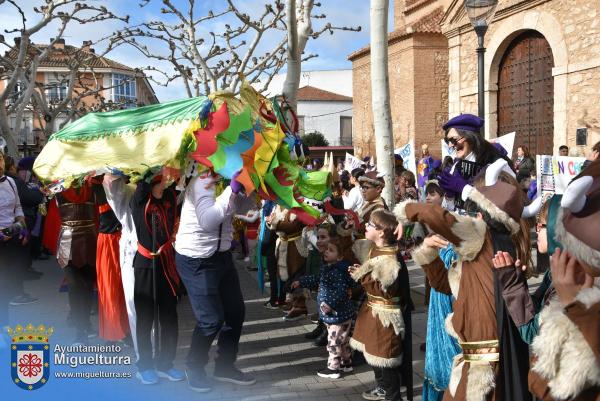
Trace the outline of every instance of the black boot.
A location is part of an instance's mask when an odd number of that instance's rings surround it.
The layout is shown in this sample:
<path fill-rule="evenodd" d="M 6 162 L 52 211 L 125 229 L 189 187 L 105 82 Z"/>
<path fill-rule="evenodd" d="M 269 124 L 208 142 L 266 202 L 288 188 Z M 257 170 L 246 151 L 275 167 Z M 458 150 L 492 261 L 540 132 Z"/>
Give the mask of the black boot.
<path fill-rule="evenodd" d="M 314 342 L 313 342 L 315 346 L 326 346 L 328 342 L 328 333 L 326 329 L 324 330 L 323 330 L 321 334 L 316 338 Z"/>
<path fill-rule="evenodd" d="M 305 333 L 305 338 L 308 339 L 313 340 L 320 336 L 325 329 L 325 326 L 323 322 L 319 320 L 314 330 L 306 334 Z"/>

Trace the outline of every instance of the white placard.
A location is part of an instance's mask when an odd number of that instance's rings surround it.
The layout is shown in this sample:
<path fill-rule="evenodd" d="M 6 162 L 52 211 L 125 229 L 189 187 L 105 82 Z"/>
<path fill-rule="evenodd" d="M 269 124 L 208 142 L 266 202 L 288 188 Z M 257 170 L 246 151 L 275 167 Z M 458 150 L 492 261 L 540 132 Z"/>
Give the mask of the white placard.
<path fill-rule="evenodd" d="M 403 159 L 403 164 L 405 169 L 409 170 L 414 173 L 416 178 L 417 171 L 416 168 L 416 158 L 414 146 L 414 143 L 411 142 L 403 146 L 394 150 L 394 153 L 400 155 Z"/>
<path fill-rule="evenodd" d="M 516 136 L 516 132 L 513 132 L 506 134 L 496 138 L 491 139 L 490 142 L 493 143 L 499 143 L 507 152 L 508 157 L 511 158 L 513 153 L 515 137 Z"/>

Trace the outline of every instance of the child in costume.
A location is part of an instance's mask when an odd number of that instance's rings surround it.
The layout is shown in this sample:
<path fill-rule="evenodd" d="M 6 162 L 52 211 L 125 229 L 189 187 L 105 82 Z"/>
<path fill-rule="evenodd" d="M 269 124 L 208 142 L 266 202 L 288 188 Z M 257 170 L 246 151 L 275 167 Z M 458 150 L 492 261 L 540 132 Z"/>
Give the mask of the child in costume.
<path fill-rule="evenodd" d="M 292 283 L 292 288 L 306 288 L 314 290 L 318 289 L 317 302 L 320 320 L 324 322 L 327 328 L 328 338 L 328 348 L 329 355 L 327 367 L 317 372 L 318 376 L 337 379 L 341 377 L 341 372 L 352 372 L 351 350 L 349 344 L 351 321 L 354 314 L 354 306 L 348 295 L 348 290 L 357 286 L 348 273 L 349 262 L 344 259 L 344 252 L 341 241 L 336 238 L 331 238 L 323 254 L 323 260 L 325 264 L 321 267 L 319 275 L 307 275 Z"/>
<path fill-rule="evenodd" d="M 428 307 L 426 341 L 427 345 L 425 359 L 423 391 L 422 401 L 442 401 L 444 390 L 448 387 L 453 357 L 461 352 L 456 340 L 445 331 L 445 319 L 452 311 L 453 296 L 439 292 L 431 287 Z M 434 181 L 430 181 L 425 185 L 426 203 L 441 205 L 443 200 L 443 191 Z M 453 247 L 450 245 L 439 250 L 439 255 L 444 263 L 445 268 L 449 269 L 456 260 L 456 254 Z M 432 237 L 427 237 L 424 241 L 429 242 Z M 426 288 L 428 283 L 426 277 Z"/>
<path fill-rule="evenodd" d="M 138 182 L 136 190 L 130 202 L 130 206 L 138 240 L 138 248 L 133 263 L 135 279 L 134 290 L 134 299 L 137 318 L 136 332 L 138 351 L 137 365 L 139 370 L 136 376 L 144 384 L 156 384 L 160 376 L 173 381 L 182 381 L 185 377 L 184 373 L 174 368 L 173 363 L 176 354 L 178 335 L 178 324 L 177 303 L 180 286 L 180 279 L 176 269 L 172 239 L 177 211 L 177 198 L 173 188 L 165 188 L 166 183 L 162 176 L 156 176 L 150 184 L 142 180 Z M 154 344 L 154 353 L 151 338 L 152 326 L 160 328 L 160 344 Z M 156 215 L 157 223 L 155 251 L 153 251 L 153 235 L 152 214 Z M 153 299 L 153 258 L 156 266 L 156 299 Z M 158 304 L 159 322 L 154 322 L 154 301 Z"/>
<path fill-rule="evenodd" d="M 462 179 L 452 185 L 462 196 L 467 210 L 476 217 L 459 215 L 448 211 L 437 205 L 405 202 L 396 206 L 395 213 L 401 223 L 421 222 L 435 235 L 437 244 L 433 247 L 425 243 L 413 252 L 414 261 L 424 269 L 432 286 L 440 292 L 454 296 L 453 313 L 446 319 L 446 328 L 449 334 L 457 339 L 462 350 L 454 359 L 449 385 L 444 395 L 444 400 L 484 401 L 489 399 L 518 401 L 531 399 L 526 383 L 529 364 L 527 344 L 521 340 L 517 327 L 532 318 L 534 312 L 524 275 L 517 274 L 516 269 L 495 269 L 492 263 L 493 255 L 500 250 L 507 250 L 522 260 L 528 260 L 528 230 L 524 230 L 520 223 L 523 210 L 523 194 L 513 175 L 507 172 L 508 166 L 505 160 L 500 159 L 493 163 L 469 185 Z M 445 247 L 448 243 L 452 243 L 457 253 L 457 262 L 447 271 L 439 254 L 439 248 Z"/>
<path fill-rule="evenodd" d="M 600 161 L 595 161 L 570 183 L 562 197 L 560 206 L 555 216 L 551 205 L 548 222 L 548 237 L 551 247 L 557 246 L 551 258 L 552 283 L 557 293 L 539 315 L 539 332 L 532 343 L 532 367 L 529 373 L 529 389 L 539 399 L 544 401 L 573 400 L 600 400 L 600 238 L 597 234 L 600 221 Z"/>
<path fill-rule="evenodd" d="M 352 250 L 363 265 L 355 265 L 350 268 L 352 278 L 361 284 L 367 294 L 367 302 L 363 303 L 357 317 L 353 335 L 350 341 L 351 348 L 362 352 L 368 364 L 373 368 L 376 378 L 381 378 L 385 393 L 386 400 L 401 400 L 400 391 L 400 377 L 398 369 L 402 363 L 403 353 L 403 339 L 405 335 L 405 326 L 402 313 L 409 301 L 402 296 L 401 266 L 397 259 L 397 247 L 394 232 L 397 222 L 393 214 L 385 210 L 376 210 L 370 214 L 370 219 L 366 224 L 365 240 L 356 240 Z"/>

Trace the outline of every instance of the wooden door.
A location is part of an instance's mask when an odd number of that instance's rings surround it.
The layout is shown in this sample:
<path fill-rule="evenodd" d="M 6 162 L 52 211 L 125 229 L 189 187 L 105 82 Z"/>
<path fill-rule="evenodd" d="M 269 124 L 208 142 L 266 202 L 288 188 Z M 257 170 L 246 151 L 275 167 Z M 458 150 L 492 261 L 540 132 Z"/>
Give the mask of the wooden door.
<path fill-rule="evenodd" d="M 516 38 L 509 46 L 500 62 L 498 82 L 498 136 L 515 131 L 516 136 L 513 154 L 519 146 L 527 146 L 533 158 L 536 154 L 553 154 L 553 83 L 552 70 L 554 63 L 551 49 L 545 38 L 538 31 L 527 31 Z"/>

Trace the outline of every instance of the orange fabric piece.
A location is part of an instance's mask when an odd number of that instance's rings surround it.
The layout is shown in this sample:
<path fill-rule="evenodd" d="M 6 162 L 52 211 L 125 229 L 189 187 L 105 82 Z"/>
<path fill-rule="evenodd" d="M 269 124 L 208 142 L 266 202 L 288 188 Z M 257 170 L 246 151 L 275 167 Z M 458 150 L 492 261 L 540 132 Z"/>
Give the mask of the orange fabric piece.
<path fill-rule="evenodd" d="M 117 341 L 123 339 L 129 332 L 129 325 L 122 282 L 119 258 L 119 240 L 122 233 L 118 232 L 113 234 L 106 234 L 102 233 L 98 234 L 96 266 L 97 272 L 98 302 L 99 326 L 99 333 L 100 337 L 108 341 Z"/>

